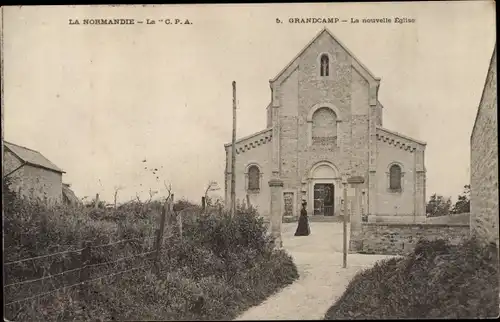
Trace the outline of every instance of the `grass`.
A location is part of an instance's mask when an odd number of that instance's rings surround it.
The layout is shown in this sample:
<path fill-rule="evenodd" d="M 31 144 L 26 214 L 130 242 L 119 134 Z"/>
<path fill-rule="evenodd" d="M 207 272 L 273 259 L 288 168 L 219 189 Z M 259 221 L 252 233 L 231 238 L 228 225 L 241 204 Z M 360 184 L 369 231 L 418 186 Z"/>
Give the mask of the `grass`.
<path fill-rule="evenodd" d="M 499 308 L 498 252 L 495 243 L 485 246 L 473 238 L 454 246 L 443 240 L 431 241 L 420 241 L 416 246 L 414 252 L 404 258 L 394 258 L 377 263 L 374 267 L 358 273 L 349 284 L 345 292 L 327 312 L 325 316 L 325 320 L 348 319 L 402 319 L 411 318 L 416 319 L 439 318 L 457 319 L 462 318 L 490 318 L 498 316 Z"/>
<path fill-rule="evenodd" d="M 163 247 L 159 257 L 160 269 L 156 275 L 149 268 L 133 271 L 90 283 L 87 289 L 88 297 L 80 297 L 76 287 L 35 300 L 6 306 L 4 315 L 7 319 L 19 321 L 116 320 L 225 320 L 232 319 L 250 307 L 257 304 L 298 278 L 297 268 L 288 254 L 273 247 L 273 240 L 269 237 L 262 221 L 253 209 L 238 209 L 238 215 L 233 219 L 225 212 L 215 211 L 202 215 L 198 206 L 182 200 L 176 204 L 177 209 L 192 207 L 185 215 L 182 239 L 176 230 L 166 230 Z M 95 246 L 123 239 L 144 238 L 145 242 L 125 243 L 93 250 L 90 264 L 112 261 L 118 258 L 144 252 L 152 249 L 153 238 L 147 239 L 158 225 L 158 203 L 130 203 L 115 210 L 57 206 L 49 208 L 39 203 L 22 200 L 9 192 L 4 194 L 4 258 L 6 262 L 77 248 L 85 241 L 90 241 Z M 5 284 L 9 284 L 41 277 L 80 267 L 80 255 L 69 255 L 41 259 L 4 266 Z M 6 288 L 4 295 L 6 303 L 79 282 L 79 272 L 62 275 L 43 282 L 28 283 Z M 110 265 L 104 265 L 90 271 L 90 278 L 102 276 L 144 265 L 149 259 L 140 257 Z"/>

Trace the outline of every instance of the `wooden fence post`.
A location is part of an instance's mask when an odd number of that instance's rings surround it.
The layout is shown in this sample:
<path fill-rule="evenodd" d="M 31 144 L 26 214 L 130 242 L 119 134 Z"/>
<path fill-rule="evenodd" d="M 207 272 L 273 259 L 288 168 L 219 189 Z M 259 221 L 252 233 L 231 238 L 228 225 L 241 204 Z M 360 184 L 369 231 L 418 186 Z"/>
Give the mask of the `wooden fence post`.
<path fill-rule="evenodd" d="M 178 211 L 178 219 L 179 229 L 179 233 L 180 239 L 182 239 L 183 231 L 183 221 L 182 216 L 183 214 L 181 210 L 179 213 Z"/>
<path fill-rule="evenodd" d="M 202 210 L 205 211 L 206 207 L 206 199 L 204 196 L 201 198 L 202 202 Z"/>
<path fill-rule="evenodd" d="M 172 194 L 169 199 L 167 209 L 167 223 L 169 227 L 170 230 L 171 226 L 175 224 L 177 218 L 174 218 L 174 214 L 173 210 L 174 200 L 173 202 L 174 195 Z"/>
<path fill-rule="evenodd" d="M 171 203 L 169 208 L 170 212 L 170 216 L 175 216 L 175 218 L 177 222 L 179 230 L 179 235 L 182 240 L 182 210 L 178 212 L 175 212 L 174 209 L 174 194 L 172 194 L 171 197 Z"/>
<path fill-rule="evenodd" d="M 154 259 L 156 272 L 158 275 L 159 271 L 159 257 L 161 248 L 163 241 L 164 228 L 165 224 L 166 214 L 166 209 L 168 206 L 168 202 L 167 200 L 162 208 L 159 227 L 156 231 L 156 236 L 155 253 L 155 257 Z"/>
<path fill-rule="evenodd" d="M 90 262 L 91 258 L 91 243 L 89 242 L 84 242 L 83 249 L 81 253 L 81 260 L 80 281 L 80 298 L 84 300 L 85 302 L 88 298 L 88 286 L 86 282 L 89 278 L 89 270 L 87 266 Z"/>
<path fill-rule="evenodd" d="M 95 200 L 95 206 L 94 204 L 95 209 L 98 209 L 99 205 L 99 195 L 97 192 Z"/>
<path fill-rule="evenodd" d="M 153 241 L 153 249 L 154 253 L 152 254 L 151 259 L 153 259 L 153 261 L 155 261 L 157 257 L 158 253 L 159 242 L 160 230 L 159 228 L 156 228 L 154 232 L 154 235 L 155 237 Z"/>

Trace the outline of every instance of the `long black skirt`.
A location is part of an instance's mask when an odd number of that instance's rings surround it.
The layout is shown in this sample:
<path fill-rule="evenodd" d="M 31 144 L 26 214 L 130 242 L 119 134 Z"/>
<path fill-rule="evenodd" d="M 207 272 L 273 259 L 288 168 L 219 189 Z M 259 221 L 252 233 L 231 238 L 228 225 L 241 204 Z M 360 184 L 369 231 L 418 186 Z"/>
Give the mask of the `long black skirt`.
<path fill-rule="evenodd" d="M 297 229 L 295 233 L 295 236 L 306 236 L 310 235 L 310 229 L 308 220 L 307 216 L 303 215 L 300 215 Z"/>

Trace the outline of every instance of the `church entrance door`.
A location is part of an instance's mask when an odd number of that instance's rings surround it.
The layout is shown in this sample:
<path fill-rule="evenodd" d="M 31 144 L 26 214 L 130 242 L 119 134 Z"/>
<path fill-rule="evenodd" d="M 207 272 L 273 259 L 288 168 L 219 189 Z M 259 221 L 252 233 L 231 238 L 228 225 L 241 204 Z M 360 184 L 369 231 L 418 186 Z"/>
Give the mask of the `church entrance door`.
<path fill-rule="evenodd" d="M 330 216 L 334 216 L 334 199 L 335 201 L 334 194 L 335 192 L 333 184 L 318 183 L 314 185 L 314 215 Z"/>

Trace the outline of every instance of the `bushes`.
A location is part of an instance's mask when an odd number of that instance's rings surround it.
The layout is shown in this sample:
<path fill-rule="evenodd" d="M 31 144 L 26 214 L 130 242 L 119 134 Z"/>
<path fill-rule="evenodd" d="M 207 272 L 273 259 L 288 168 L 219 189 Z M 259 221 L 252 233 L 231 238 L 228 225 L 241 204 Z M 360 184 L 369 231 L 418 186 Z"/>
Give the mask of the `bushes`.
<path fill-rule="evenodd" d="M 228 213 L 213 213 L 186 220 L 184 227 L 185 238 L 181 240 L 173 238 L 166 241 L 167 246 L 161 256 L 161 266 L 174 268 L 165 270 L 160 277 L 161 281 L 170 281 L 161 287 L 170 291 L 169 298 L 179 301 L 192 308 L 189 318 L 196 319 L 232 319 L 244 310 L 258 303 L 286 285 L 292 283 L 299 275 L 291 257 L 282 251 L 273 249 L 273 240 L 268 237 L 262 220 L 257 217 L 254 210 L 240 210 L 233 219 Z M 183 319 L 188 317 L 178 310 L 175 314 L 175 319 Z M 182 281 L 172 276 L 183 276 Z M 180 304 L 176 302 L 174 306 L 179 308 Z"/>
<path fill-rule="evenodd" d="M 346 319 L 446 318 L 490 318 L 498 315 L 499 303 L 498 255 L 495 243 L 485 247 L 473 238 L 457 246 L 453 246 L 442 240 L 432 241 L 421 241 L 417 244 L 413 253 L 403 258 L 394 258 L 377 263 L 373 268 L 364 271 L 355 276 L 340 299 L 329 309 L 325 316 L 326 320 Z"/>
<path fill-rule="evenodd" d="M 6 318 L 21 320 L 169 320 L 232 319 L 244 310 L 256 304 L 286 285 L 293 282 L 298 276 L 297 270 L 290 257 L 282 251 L 274 250 L 273 241 L 268 237 L 263 222 L 252 209 L 239 209 L 237 216 L 232 219 L 227 213 L 216 212 L 200 215 L 199 207 L 183 200 L 174 205 L 178 209 L 186 209 L 182 240 L 175 229 L 173 235 L 165 233 L 160 260 L 160 270 L 158 275 L 154 275 L 147 269 L 134 271 L 90 283 L 88 290 L 90 294 L 86 299 L 78 298 L 75 287 L 57 295 L 45 297 L 34 305 L 29 301 L 20 306 L 14 305 L 6 307 Z M 151 235 L 158 223 L 157 215 L 161 206 L 153 202 L 143 204 L 135 202 L 113 209 L 97 209 L 82 207 L 47 207 L 41 204 L 19 199 L 13 195 L 5 205 L 5 262 L 77 248 L 86 240 L 98 245 L 129 238 L 144 238 Z M 77 254 L 63 257 L 50 257 L 31 262 L 9 265 L 5 268 L 6 284 L 33 279 L 80 267 L 80 256 Z M 78 272 L 68 274 L 45 283 L 29 283 L 8 288 L 5 293 L 6 302 L 24 298 L 78 282 Z M 152 245 L 152 237 L 145 242 L 123 243 L 93 251 L 90 264 L 106 262 L 150 250 Z M 102 276 L 140 266 L 148 262 L 143 257 L 108 266 L 100 266 L 91 272 L 91 278 Z"/>

